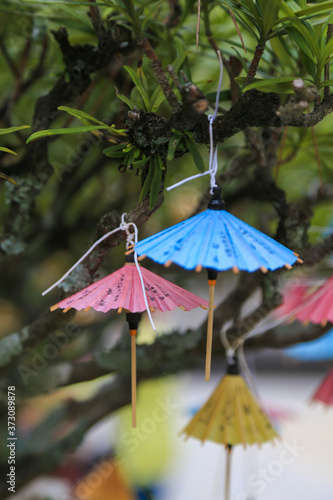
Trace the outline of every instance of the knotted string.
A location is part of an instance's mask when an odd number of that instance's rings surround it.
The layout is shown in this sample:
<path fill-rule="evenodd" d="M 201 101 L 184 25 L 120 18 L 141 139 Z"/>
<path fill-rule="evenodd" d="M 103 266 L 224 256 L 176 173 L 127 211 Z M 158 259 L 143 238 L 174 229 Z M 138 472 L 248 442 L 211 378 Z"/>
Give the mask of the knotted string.
<path fill-rule="evenodd" d="M 138 229 L 135 223 L 131 222 L 125 222 L 125 216 L 128 214 L 123 213 L 121 217 L 121 222 L 119 227 L 107 233 L 97 240 L 79 260 L 54 284 L 42 293 L 43 296 L 49 292 L 56 287 L 67 278 L 70 274 L 92 251 L 98 245 L 107 238 L 113 234 L 119 231 L 124 231 L 126 234 L 126 249 L 130 246 L 134 246 L 138 241 Z M 152 318 L 151 312 L 149 307 L 144 283 L 140 267 L 138 261 L 137 254 L 134 250 L 134 261 L 138 272 L 143 293 L 144 300 L 149 319 L 152 327 L 155 332 L 156 328 Z M 130 233 L 129 229 L 131 225 L 133 227 L 134 233 Z"/>
<path fill-rule="evenodd" d="M 213 188 L 217 186 L 216 181 L 216 175 L 218 166 L 217 161 L 217 146 L 214 147 L 213 130 L 213 124 L 218 112 L 220 94 L 223 76 L 223 65 L 221 53 L 218 49 L 217 54 L 219 59 L 220 69 L 220 73 L 217 93 L 214 114 L 208 115 L 209 125 L 210 149 L 209 166 L 209 170 L 189 177 L 182 180 L 166 188 L 167 192 L 187 182 L 206 175 L 210 174 L 210 187 L 211 195 L 213 192 Z"/>

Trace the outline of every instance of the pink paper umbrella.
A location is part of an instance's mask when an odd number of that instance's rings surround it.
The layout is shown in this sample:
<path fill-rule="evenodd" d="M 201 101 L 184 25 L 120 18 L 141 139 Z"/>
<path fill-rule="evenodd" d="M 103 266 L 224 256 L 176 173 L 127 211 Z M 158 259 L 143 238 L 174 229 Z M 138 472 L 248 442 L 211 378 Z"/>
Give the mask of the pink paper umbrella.
<path fill-rule="evenodd" d="M 328 321 L 333 323 L 333 276 L 331 276 L 324 284 L 311 295 L 307 299 L 303 307 L 295 316 L 296 319 L 306 324 L 310 322 L 325 326 Z"/>
<path fill-rule="evenodd" d="M 304 303 L 308 294 L 309 287 L 307 285 L 300 283 L 301 284 L 290 285 L 286 286 L 283 291 L 283 304 L 274 310 L 273 313 L 274 316 L 281 317 L 287 316 L 292 314 L 295 309 L 300 307 L 302 303 Z"/>
<path fill-rule="evenodd" d="M 134 254 L 126 256 L 126 263 L 122 268 L 51 307 L 51 311 L 60 308 L 66 312 L 72 308 L 86 311 L 91 308 L 105 313 L 112 309 L 118 309 L 119 314 L 123 309 L 127 311 L 127 320 L 129 324 L 131 337 L 132 383 L 132 425 L 136 427 L 136 335 L 141 312 L 146 310 L 144 293 L 139 273 L 136 265 L 132 262 Z M 149 308 L 152 313 L 156 309 L 163 312 L 173 310 L 178 307 L 185 311 L 189 311 L 197 307 L 208 308 L 208 302 L 176 285 L 164 279 L 144 268 L 140 267 Z"/>
<path fill-rule="evenodd" d="M 333 405 L 333 369 L 332 369 L 322 382 L 312 398 L 312 401 L 318 401 L 322 402 L 327 405 Z"/>

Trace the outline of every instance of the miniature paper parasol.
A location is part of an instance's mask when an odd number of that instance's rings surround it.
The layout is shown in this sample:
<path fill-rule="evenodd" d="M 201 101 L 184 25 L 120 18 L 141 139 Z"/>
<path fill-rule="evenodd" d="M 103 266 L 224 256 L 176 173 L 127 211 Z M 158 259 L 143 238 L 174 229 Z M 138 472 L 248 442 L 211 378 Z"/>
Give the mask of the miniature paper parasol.
<path fill-rule="evenodd" d="M 52 311 L 58 308 L 64 309 L 64 313 L 72 308 L 86 311 L 91 308 L 105 313 L 112 309 L 118 309 L 119 314 L 124 308 L 127 312 L 126 317 L 129 324 L 131 338 L 132 392 L 132 425 L 136 427 L 136 335 L 141 313 L 146 310 L 146 299 L 151 312 L 158 308 L 162 312 L 174 310 L 177 306 L 186 312 L 200 306 L 207 310 L 208 302 L 151 272 L 144 268 L 140 269 L 144 286 L 144 290 L 141 284 L 139 271 L 134 262 L 134 254 L 126 256 L 126 263 L 121 269 L 98 281 L 51 307 Z"/>
<path fill-rule="evenodd" d="M 328 280 L 311 295 L 308 298 L 304 306 L 295 316 L 296 319 L 306 324 L 310 322 L 324 326 L 325 326 L 328 321 L 333 323 L 333 275 Z"/>
<path fill-rule="evenodd" d="M 209 294 L 209 309 L 207 333 L 206 364 L 206 380 L 210 379 L 210 366 L 212 337 L 214 290 L 218 272 L 231 269 L 235 272 L 242 270 L 252 272 L 260 269 L 264 272 L 285 266 L 289 269 L 297 260 L 301 262 L 296 254 L 268 236 L 238 219 L 224 209 L 224 203 L 221 199 L 221 191 L 220 187 L 214 187 L 212 196 L 207 210 L 199 214 L 143 240 L 134 246 L 139 256 L 147 256 L 161 264 L 168 265 L 173 262 L 189 270 L 206 268 L 208 272 Z"/>
<path fill-rule="evenodd" d="M 322 382 L 319 387 L 315 393 L 312 397 L 312 401 L 318 401 L 322 402 L 327 405 L 333 405 L 333 369 L 332 369 Z"/>
<path fill-rule="evenodd" d="M 333 329 L 332 329 L 320 337 L 314 340 L 307 342 L 303 342 L 284 349 L 283 348 L 283 353 L 292 358 L 303 361 L 326 361 L 333 360 Z"/>
<path fill-rule="evenodd" d="M 308 295 L 309 291 L 309 287 L 303 283 L 299 283 L 285 286 L 283 290 L 283 304 L 275 309 L 272 314 L 277 317 L 282 317 L 291 315 L 296 308 L 298 309 L 304 302 Z"/>
<path fill-rule="evenodd" d="M 222 444 L 227 448 L 226 494 L 225 499 L 229 498 L 229 482 L 231 450 L 234 445 L 241 444 L 245 447 L 249 444 L 260 444 L 266 441 L 273 440 L 278 436 L 268 417 L 259 406 L 242 376 L 240 375 L 236 357 L 233 364 L 228 364 L 227 373 L 222 379 L 213 393 L 204 405 L 192 419 L 182 432 L 188 437 L 195 437 L 203 443 L 207 440 Z"/>
<path fill-rule="evenodd" d="M 115 461 L 109 460 L 104 460 L 96 466 L 84 477 L 81 480 L 75 487 L 73 494 L 73 498 L 80 500 L 107 500 L 111 499 L 122 500 L 134 500 L 134 496 L 130 489 L 130 488 L 125 479 L 123 472 L 120 467 Z"/>
<path fill-rule="evenodd" d="M 227 374 L 222 379 L 213 393 L 205 404 L 198 412 L 182 432 L 188 437 L 192 436 L 198 439 L 203 443 L 207 440 L 228 446 L 233 446 L 239 444 L 258 444 L 277 438 L 278 436 L 269 419 L 259 406 L 242 376 L 240 374 L 236 363 L 228 366 Z"/>

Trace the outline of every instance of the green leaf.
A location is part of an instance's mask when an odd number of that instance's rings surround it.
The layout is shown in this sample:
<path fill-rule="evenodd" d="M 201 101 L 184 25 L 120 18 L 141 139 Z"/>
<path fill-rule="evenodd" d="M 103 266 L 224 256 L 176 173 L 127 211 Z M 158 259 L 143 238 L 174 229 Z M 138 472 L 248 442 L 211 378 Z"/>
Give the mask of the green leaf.
<path fill-rule="evenodd" d="M 156 112 L 161 104 L 166 100 L 165 96 L 160 86 L 158 85 L 151 96 L 150 102 L 151 104 L 151 110 L 152 112 Z"/>
<path fill-rule="evenodd" d="M 322 82 L 319 84 L 319 88 L 322 88 L 328 86 L 333 86 L 333 79 L 329 79 L 331 80 L 326 80 Z"/>
<path fill-rule="evenodd" d="M 116 94 L 117 98 L 124 102 L 124 103 L 128 105 L 131 110 L 134 108 L 135 104 L 127 97 L 119 92 L 117 88 L 116 89 Z"/>
<path fill-rule="evenodd" d="M 138 76 L 134 70 L 128 66 L 125 65 L 124 68 L 129 74 L 130 75 L 142 98 L 145 106 L 145 111 L 150 111 L 150 106 L 148 94 Z"/>
<path fill-rule="evenodd" d="M 300 50 L 310 58 L 315 65 L 316 61 L 316 60 L 313 52 L 307 40 L 303 35 L 297 28 L 293 26 L 288 26 L 290 27 L 286 27 L 286 30 L 292 40 L 293 40 Z"/>
<path fill-rule="evenodd" d="M 15 185 L 18 185 L 18 183 L 13 179 L 7 175 L 1 172 L 0 173 L 0 177 L 3 178 L 8 181 Z"/>
<path fill-rule="evenodd" d="M 100 125 L 106 125 L 105 123 L 101 121 L 87 113 L 80 110 L 79 110 L 65 106 L 60 106 L 56 109 L 63 111 L 64 111 L 73 116 L 79 119 L 86 125 L 87 125 L 87 120 Z"/>
<path fill-rule="evenodd" d="M 135 158 L 137 151 L 137 150 L 134 146 L 126 155 L 125 160 L 124 158 L 124 163 L 128 166 L 130 166 L 133 162 Z"/>
<path fill-rule="evenodd" d="M 143 29 L 146 23 L 155 13 L 160 7 L 162 5 L 165 3 L 165 0 L 160 0 L 153 8 L 151 7 L 145 16 L 143 20 L 141 25 L 141 29 Z"/>
<path fill-rule="evenodd" d="M 278 16 L 281 4 L 281 0 L 259 0 L 263 13 L 263 31 L 264 29 L 263 35 L 266 36 L 273 26 Z"/>
<path fill-rule="evenodd" d="M 310 6 L 300 10 L 295 13 L 298 17 L 309 16 L 309 15 L 322 13 L 327 11 L 331 11 L 333 8 L 333 1 L 327 1 L 319 4 Z"/>
<path fill-rule="evenodd" d="M 331 38 L 321 51 L 319 60 L 318 65 L 318 72 L 320 73 L 328 59 L 331 55 L 333 51 L 333 38 Z"/>
<path fill-rule="evenodd" d="M 0 146 L 0 151 L 6 152 L 12 154 L 17 155 L 17 153 L 12 150 L 5 147 Z"/>
<path fill-rule="evenodd" d="M 289 66 L 293 67 L 295 63 L 294 59 L 288 51 L 286 46 L 283 42 L 283 37 L 279 38 L 275 37 L 277 38 L 272 38 L 270 39 L 270 43 L 274 52 L 278 58 L 279 61 L 285 65 L 291 67 Z"/>
<path fill-rule="evenodd" d="M 167 161 L 172 161 L 174 157 L 176 150 L 177 147 L 182 137 L 183 136 L 177 136 L 173 135 L 170 140 L 169 143 L 168 148 Z"/>
<path fill-rule="evenodd" d="M 146 157 L 145 157 L 140 160 L 134 162 L 133 164 L 133 168 L 136 169 L 141 167 L 147 164 L 150 159 L 150 156 Z"/>
<path fill-rule="evenodd" d="M 126 155 L 127 154 L 122 151 L 115 151 L 111 154 L 107 154 L 108 157 L 117 158 L 124 158 Z"/>
<path fill-rule="evenodd" d="M 23 2 L 29 4 L 54 4 L 61 5 L 84 6 L 91 6 L 91 3 L 82 1 L 72 0 L 20 0 Z M 99 6 L 103 6 L 105 4 L 101 3 L 96 3 L 95 5 Z"/>
<path fill-rule="evenodd" d="M 150 209 L 153 209 L 156 203 L 161 184 L 162 176 L 162 170 L 160 167 L 159 155 L 158 155 L 154 157 L 154 172 L 150 188 L 150 196 L 149 205 Z"/>
<path fill-rule="evenodd" d="M 29 137 L 26 142 L 27 144 L 32 141 L 44 137 L 58 135 L 66 135 L 78 133 L 90 132 L 96 130 L 101 130 L 103 129 L 108 130 L 111 128 L 106 125 L 100 126 L 95 125 L 93 126 L 88 126 L 68 128 L 54 129 L 48 130 L 44 130 L 36 132 Z"/>
<path fill-rule="evenodd" d="M 104 149 L 103 152 L 105 154 L 108 156 L 112 156 L 112 152 L 113 153 L 117 151 L 123 150 L 124 146 L 124 144 L 118 144 Z"/>
<path fill-rule="evenodd" d="M 245 91 L 253 89 L 258 89 L 264 92 L 290 93 L 295 92 L 292 85 L 292 81 L 299 77 L 281 77 L 269 79 L 257 79 L 251 84 L 247 86 L 244 90 Z M 238 77 L 234 80 L 240 85 L 244 85 L 247 79 L 243 77 Z M 309 80 L 308 78 L 304 80 Z"/>
<path fill-rule="evenodd" d="M 23 125 L 23 126 L 14 127 L 4 128 L 0 129 L 0 135 L 3 135 L 15 132 L 24 129 L 29 128 L 31 127 L 27 125 Z"/>
<path fill-rule="evenodd" d="M 281 10 L 288 18 L 283 18 L 289 21 L 291 25 L 285 27 L 285 28 L 291 37 L 301 49 L 305 53 L 315 62 L 315 58 L 318 57 L 319 48 L 316 42 L 316 38 L 312 28 L 309 24 L 305 25 L 284 2 L 281 5 Z M 281 19 L 278 21 L 281 22 Z"/>
<path fill-rule="evenodd" d="M 261 14 L 258 9 L 257 7 L 258 6 L 254 4 L 252 0 L 243 0 L 243 5 L 247 5 L 246 6 L 248 10 L 253 16 L 256 20 L 259 26 L 262 26 L 262 21 Z"/>
<path fill-rule="evenodd" d="M 193 158 L 194 162 L 196 166 L 200 172 L 204 172 L 205 168 L 205 164 L 201 155 L 199 151 L 196 146 L 191 140 L 185 139 L 186 140 L 186 144 Z"/>
<path fill-rule="evenodd" d="M 154 171 L 154 161 L 152 157 L 149 162 L 148 172 L 143 186 L 140 195 L 139 200 L 140 202 L 144 201 L 149 191 L 150 185 L 153 177 Z"/>

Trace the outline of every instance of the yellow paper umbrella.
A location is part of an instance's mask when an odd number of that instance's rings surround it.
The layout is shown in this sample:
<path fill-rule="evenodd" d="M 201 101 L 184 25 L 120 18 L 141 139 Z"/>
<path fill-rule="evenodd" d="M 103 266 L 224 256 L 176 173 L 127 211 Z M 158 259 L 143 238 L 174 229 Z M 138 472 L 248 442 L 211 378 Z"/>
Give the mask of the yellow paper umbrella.
<path fill-rule="evenodd" d="M 227 448 L 226 492 L 225 499 L 229 498 L 230 459 L 232 447 L 239 444 L 247 445 L 259 444 L 279 437 L 269 419 L 257 402 L 239 371 L 237 360 L 234 357 L 234 364 L 228 364 L 227 372 L 203 407 L 199 410 L 182 432 L 188 437 L 195 437 L 203 443 L 207 440 L 222 444 Z"/>

